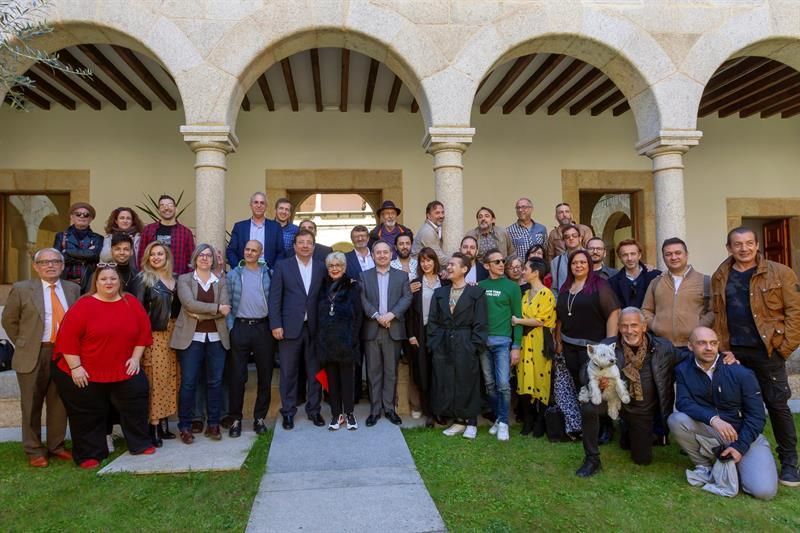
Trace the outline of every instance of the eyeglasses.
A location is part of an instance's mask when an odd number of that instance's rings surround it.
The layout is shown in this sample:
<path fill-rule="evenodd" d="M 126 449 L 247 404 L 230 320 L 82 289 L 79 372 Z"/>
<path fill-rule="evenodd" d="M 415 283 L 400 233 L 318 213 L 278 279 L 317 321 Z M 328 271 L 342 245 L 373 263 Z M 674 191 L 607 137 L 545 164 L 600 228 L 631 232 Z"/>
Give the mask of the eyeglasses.
<path fill-rule="evenodd" d="M 515 205 L 515 209 L 519 210 L 528 209 L 532 209 L 532 205 L 517 205 L 516 207 Z"/>
<path fill-rule="evenodd" d="M 328 267 L 328 269 L 335 269 L 340 270 L 345 268 L 344 265 L 338 264 L 329 264 Z"/>
<path fill-rule="evenodd" d="M 587 251 L 592 252 L 600 252 L 605 251 L 605 247 L 589 247 L 588 249 L 587 247 Z"/>
<path fill-rule="evenodd" d="M 51 260 L 38 260 L 34 263 L 41 266 L 56 266 L 62 264 L 63 264 L 63 260 L 59 259 L 53 259 Z"/>
<path fill-rule="evenodd" d="M 113 262 L 101 262 L 97 263 L 97 268 L 115 268 L 118 266 L 117 263 Z"/>
<path fill-rule="evenodd" d="M 505 264 L 505 259 L 494 259 L 496 260 L 491 260 L 487 261 L 487 263 L 497 265 Z"/>
<path fill-rule="evenodd" d="M 88 212 L 76 212 L 78 211 L 74 212 L 71 214 L 79 218 L 91 218 L 91 214 Z"/>
<path fill-rule="evenodd" d="M 197 258 L 209 259 L 213 258 L 213 254 L 209 253 L 201 253 L 197 255 Z"/>

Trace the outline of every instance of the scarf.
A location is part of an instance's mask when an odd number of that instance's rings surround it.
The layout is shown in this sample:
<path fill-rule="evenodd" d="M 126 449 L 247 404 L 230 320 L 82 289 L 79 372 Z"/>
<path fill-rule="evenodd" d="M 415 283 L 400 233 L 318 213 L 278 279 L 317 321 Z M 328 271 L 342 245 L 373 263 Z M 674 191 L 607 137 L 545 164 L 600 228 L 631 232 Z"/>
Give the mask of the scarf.
<path fill-rule="evenodd" d="M 139 233 L 137 228 L 134 224 L 126 230 L 121 229 L 114 225 L 111 228 L 110 234 L 118 233 L 127 234 L 132 238 Z"/>
<path fill-rule="evenodd" d="M 634 400 L 640 401 L 643 400 L 643 391 L 641 383 L 640 372 L 648 347 L 647 342 L 647 337 L 643 336 L 642 342 L 635 352 L 632 348 L 623 342 L 623 350 L 626 363 L 622 373 L 629 379 L 629 389 Z"/>

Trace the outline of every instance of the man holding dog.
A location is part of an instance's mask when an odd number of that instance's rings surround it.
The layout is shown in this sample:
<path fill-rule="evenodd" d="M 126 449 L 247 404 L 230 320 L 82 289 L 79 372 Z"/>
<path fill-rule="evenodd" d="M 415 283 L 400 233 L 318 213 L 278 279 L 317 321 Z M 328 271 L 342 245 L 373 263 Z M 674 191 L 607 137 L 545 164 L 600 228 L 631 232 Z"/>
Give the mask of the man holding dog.
<path fill-rule="evenodd" d="M 630 395 L 630 402 L 622 405 L 621 415 L 628 428 L 630 452 L 633 462 L 640 465 L 648 465 L 652 460 L 653 432 L 653 421 L 656 416 L 661 417 L 664 427 L 673 409 L 674 397 L 674 384 L 673 368 L 682 356 L 677 353 L 669 341 L 648 333 L 644 315 L 637 307 L 626 307 L 620 312 L 618 337 L 603 341 L 615 351 L 617 367 Z M 575 473 L 580 477 L 589 477 L 597 473 L 601 468 L 599 444 L 599 419 L 607 410 L 606 401 L 597 406 L 590 401 L 582 404 L 582 428 L 585 457 L 583 464 Z M 588 373 L 586 365 L 581 372 L 581 383 L 588 384 Z M 606 378 L 600 378 L 600 390 L 613 386 Z"/>

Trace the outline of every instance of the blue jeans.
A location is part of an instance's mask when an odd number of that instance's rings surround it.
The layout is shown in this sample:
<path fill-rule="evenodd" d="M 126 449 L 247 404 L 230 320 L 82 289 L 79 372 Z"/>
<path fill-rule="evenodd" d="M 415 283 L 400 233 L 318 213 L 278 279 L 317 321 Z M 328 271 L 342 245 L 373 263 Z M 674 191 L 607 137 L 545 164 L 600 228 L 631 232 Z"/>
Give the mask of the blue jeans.
<path fill-rule="evenodd" d="M 508 416 L 511 396 L 510 383 L 510 351 L 512 339 L 508 337 L 498 336 L 488 336 L 487 348 L 481 355 L 481 367 L 483 374 L 490 405 L 498 421 L 508 424 Z"/>
<path fill-rule="evenodd" d="M 225 350 L 220 342 L 203 342 L 193 341 L 186 350 L 178 350 L 181 373 L 181 383 L 179 393 L 179 430 L 186 431 L 190 430 L 195 403 L 196 394 L 199 384 L 202 369 L 205 368 L 206 381 L 205 386 L 207 400 L 208 422 L 209 426 L 219 425 L 222 393 L 222 381 L 225 364 Z"/>

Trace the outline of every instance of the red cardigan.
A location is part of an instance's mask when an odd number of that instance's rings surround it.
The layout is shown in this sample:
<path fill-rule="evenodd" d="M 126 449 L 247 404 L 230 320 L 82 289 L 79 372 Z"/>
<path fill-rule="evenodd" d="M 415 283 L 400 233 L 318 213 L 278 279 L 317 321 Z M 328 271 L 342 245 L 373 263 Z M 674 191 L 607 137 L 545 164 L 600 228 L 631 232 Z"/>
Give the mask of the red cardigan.
<path fill-rule="evenodd" d="M 91 296 L 84 296 L 68 309 L 60 326 L 55 345 L 53 359 L 57 361 L 57 366 L 66 373 L 70 373 L 69 367 L 63 354 L 77 355 L 81 356 L 81 364 L 88 374 L 90 382 L 112 382 L 123 381 L 132 377 L 126 374 L 125 363 L 131 356 L 135 346 L 148 346 L 152 344 L 150 320 L 140 302 L 130 294 L 125 294 L 122 300 L 114 302 L 105 302 Z"/>

